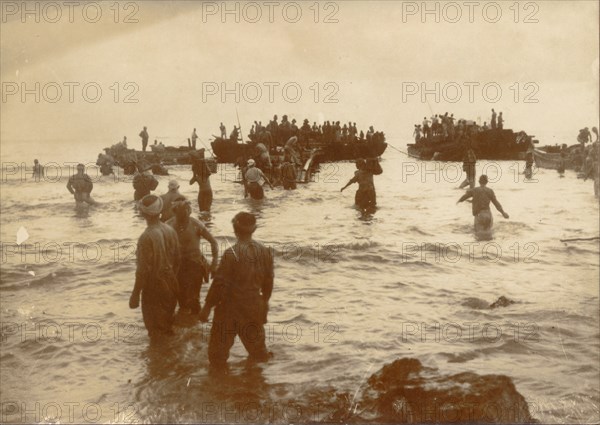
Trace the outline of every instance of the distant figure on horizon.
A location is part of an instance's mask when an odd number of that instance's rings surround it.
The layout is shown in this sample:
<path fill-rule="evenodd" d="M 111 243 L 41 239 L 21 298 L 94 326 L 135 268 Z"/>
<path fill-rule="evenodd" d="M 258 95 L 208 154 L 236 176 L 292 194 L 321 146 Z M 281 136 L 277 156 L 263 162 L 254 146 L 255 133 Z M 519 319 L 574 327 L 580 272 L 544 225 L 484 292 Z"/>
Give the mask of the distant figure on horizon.
<path fill-rule="evenodd" d="M 414 126 L 413 138 L 414 136 L 415 143 L 418 143 L 420 140 L 422 136 L 421 135 L 421 126 L 416 124 Z"/>
<path fill-rule="evenodd" d="M 172 227 L 160 221 L 159 217 L 163 207 L 162 199 L 154 195 L 147 195 L 141 199 L 139 207 L 141 214 L 146 219 L 147 227 L 138 240 L 136 253 L 137 265 L 134 287 L 129 302 L 129 308 L 134 309 L 140 305 L 140 294 L 141 298 L 143 321 L 151 339 L 172 334 L 172 326 L 175 309 L 177 305 L 178 285 L 177 275 L 180 264 L 180 252 L 177 234 Z"/>
<path fill-rule="evenodd" d="M 73 193 L 77 206 L 81 206 L 84 202 L 90 205 L 95 205 L 98 203 L 89 195 L 93 189 L 93 183 L 90 177 L 84 173 L 85 166 L 81 163 L 77 165 L 77 173 L 69 178 L 67 185 L 67 188 L 72 195 Z"/>
<path fill-rule="evenodd" d="M 149 137 L 146 126 L 144 126 L 142 131 L 140 132 L 139 137 L 141 137 L 142 141 L 142 151 L 145 152 L 148 144 Z"/>
<path fill-rule="evenodd" d="M 495 111 L 492 107 L 491 127 L 491 129 L 496 129 L 497 125 L 496 120 L 497 120 L 497 116 Z"/>
<path fill-rule="evenodd" d="M 585 165 L 584 172 L 584 181 L 587 181 L 588 178 L 592 178 L 594 182 L 594 193 L 596 198 L 600 197 L 600 154 L 600 143 L 597 139 L 591 147 L 590 151 L 588 155 L 587 160 L 584 164 Z"/>
<path fill-rule="evenodd" d="M 252 239 L 256 226 L 256 216 L 246 212 L 239 212 L 232 221 L 237 243 L 224 252 L 220 264 L 208 293 L 200 315 L 200 321 L 206 322 L 213 306 L 215 309 L 208 348 L 208 356 L 211 367 L 220 370 L 226 369 L 229 352 L 235 341 L 235 336 L 239 336 L 248 353 L 248 360 L 252 362 L 263 362 L 268 360 L 271 355 L 266 346 L 264 324 L 267 323 L 268 307 L 274 284 L 274 258 L 272 250 L 261 243 Z"/>
<path fill-rule="evenodd" d="M 191 137 L 192 147 L 195 151 L 196 149 L 196 142 L 198 138 L 197 134 L 196 133 L 196 128 L 194 128 Z"/>
<path fill-rule="evenodd" d="M 221 138 L 226 139 L 227 137 L 226 128 L 221 121 L 220 126 Z"/>
<path fill-rule="evenodd" d="M 44 167 L 39 163 L 38 159 L 34 159 L 34 163 L 32 177 L 33 177 L 35 181 L 39 182 L 41 177 L 44 177 Z"/>
<path fill-rule="evenodd" d="M 501 111 L 498 116 L 498 129 L 502 130 L 503 128 L 504 119 L 503 118 L 503 114 Z"/>
<path fill-rule="evenodd" d="M 233 129 L 230 135 L 230 141 L 236 143 L 238 142 L 239 138 L 239 129 L 234 125 Z"/>
<path fill-rule="evenodd" d="M 577 137 L 577 141 L 583 146 L 587 143 L 592 141 L 592 136 L 587 126 L 579 131 L 579 133 Z"/>
<path fill-rule="evenodd" d="M 526 178 L 530 179 L 532 177 L 533 173 L 532 169 L 534 162 L 534 151 L 533 147 L 530 147 L 526 153 L 525 156 L 525 168 L 524 173 Z"/>
<path fill-rule="evenodd" d="M 508 219 L 509 215 L 504 211 L 501 205 L 496 198 L 494 191 L 486 186 L 488 182 L 488 178 L 485 174 L 480 176 L 479 180 L 480 186 L 473 189 L 469 189 L 457 202 L 457 204 L 466 200 L 472 197 L 472 213 L 474 217 L 474 226 L 475 232 L 482 232 L 491 230 L 493 223 L 493 218 L 489 206 L 490 202 L 493 203 L 497 210 L 502 214 L 504 218 Z"/>
<path fill-rule="evenodd" d="M 216 273 L 218 261 L 218 243 L 202 222 L 195 218 L 190 216 L 192 211 L 190 204 L 184 197 L 181 196 L 173 202 L 173 210 L 174 216 L 166 223 L 176 231 L 180 246 L 181 262 L 177 276 L 179 284 L 178 299 L 180 311 L 192 314 L 199 314 L 201 309 L 200 300 L 201 285 L 209 280 L 209 275 Z M 200 250 L 201 237 L 211 244 L 212 262 L 210 266 Z"/>
<path fill-rule="evenodd" d="M 423 120 L 422 124 L 423 132 L 424 134 L 422 135 L 426 138 L 430 138 L 431 136 L 431 130 L 429 125 L 430 121 L 426 118 L 428 117 L 424 117 Z"/>

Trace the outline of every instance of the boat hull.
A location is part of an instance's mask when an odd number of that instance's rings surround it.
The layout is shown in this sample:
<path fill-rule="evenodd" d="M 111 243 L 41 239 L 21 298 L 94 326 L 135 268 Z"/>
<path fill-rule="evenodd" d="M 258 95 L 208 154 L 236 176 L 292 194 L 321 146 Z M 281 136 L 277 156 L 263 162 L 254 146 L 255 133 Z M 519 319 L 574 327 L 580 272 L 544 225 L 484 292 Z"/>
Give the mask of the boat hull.
<path fill-rule="evenodd" d="M 304 152 L 308 153 L 318 149 L 319 152 L 319 162 L 329 162 L 353 160 L 361 158 L 372 158 L 381 156 L 387 148 L 387 144 L 383 140 L 375 142 L 359 141 L 348 143 L 331 143 L 327 144 L 310 141 L 300 146 Z M 246 143 L 238 143 L 227 139 L 217 138 L 211 144 L 214 153 L 219 163 L 235 163 L 239 160 L 253 157 L 256 153 L 256 143 L 252 142 Z M 276 148 L 271 148 L 271 155 L 275 154 Z"/>
<path fill-rule="evenodd" d="M 509 129 L 503 130 L 495 129 L 493 130 L 486 130 L 475 134 L 475 136 L 471 136 L 470 145 L 474 151 L 477 159 L 494 160 L 520 160 L 524 158 L 525 153 L 532 143 L 531 137 L 526 135 L 524 132 L 516 133 Z M 409 155 L 416 158 L 424 160 L 453 161 L 461 161 L 464 155 L 465 145 L 463 141 L 454 141 L 442 136 L 434 136 L 427 139 L 423 138 L 416 143 L 408 145 Z"/>

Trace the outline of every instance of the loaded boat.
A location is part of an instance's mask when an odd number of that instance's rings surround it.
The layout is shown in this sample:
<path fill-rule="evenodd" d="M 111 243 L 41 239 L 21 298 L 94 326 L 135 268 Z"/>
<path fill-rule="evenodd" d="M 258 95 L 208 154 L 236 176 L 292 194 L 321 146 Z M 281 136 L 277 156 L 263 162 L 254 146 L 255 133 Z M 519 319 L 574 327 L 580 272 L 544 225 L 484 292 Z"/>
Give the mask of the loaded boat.
<path fill-rule="evenodd" d="M 296 148 L 300 159 L 306 171 L 304 180 L 308 181 L 311 172 L 315 170 L 319 163 L 354 160 L 361 158 L 376 158 L 382 155 L 387 147 L 384 132 L 375 132 L 366 139 L 362 138 L 337 142 L 323 140 L 322 135 L 300 135 Z M 204 159 L 205 149 L 203 148 L 197 150 L 188 146 L 172 147 L 160 145 L 150 145 L 151 151 L 145 152 L 129 148 L 121 142 L 109 148 L 105 148 L 106 154 L 100 154 L 97 162 L 99 166 L 109 162 L 121 166 L 126 174 L 133 174 L 140 163 L 150 163 L 155 174 L 160 174 L 160 170 L 166 165 L 186 165 L 193 164 L 198 160 Z M 211 142 L 212 152 L 215 162 L 222 163 L 243 164 L 248 158 L 257 158 L 262 154 L 265 147 L 273 161 L 273 165 L 280 163 L 283 158 L 284 147 L 251 135 L 251 140 L 245 143 L 240 143 L 235 138 L 231 139 L 217 137 Z"/>
<path fill-rule="evenodd" d="M 522 131 L 516 133 L 509 129 L 488 129 L 486 130 L 472 132 L 468 138 L 460 138 L 456 140 L 440 135 L 419 139 L 415 144 L 408 144 L 408 154 L 412 157 L 423 160 L 452 161 L 462 161 L 466 144 L 469 143 L 478 159 L 495 160 L 523 160 L 528 148 L 539 142 Z"/>

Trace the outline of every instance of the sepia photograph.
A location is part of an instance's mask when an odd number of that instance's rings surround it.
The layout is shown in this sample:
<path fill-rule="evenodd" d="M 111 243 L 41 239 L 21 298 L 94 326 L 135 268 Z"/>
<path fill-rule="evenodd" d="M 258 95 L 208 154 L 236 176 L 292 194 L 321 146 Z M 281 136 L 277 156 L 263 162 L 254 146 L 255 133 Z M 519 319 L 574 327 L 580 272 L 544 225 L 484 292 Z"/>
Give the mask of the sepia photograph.
<path fill-rule="evenodd" d="M 597 0 L 397 1 L 393 0 L 201 1 L 192 0 L 0 1 L 0 423 L 5 424 L 335 424 L 600 424 L 600 4 Z"/>

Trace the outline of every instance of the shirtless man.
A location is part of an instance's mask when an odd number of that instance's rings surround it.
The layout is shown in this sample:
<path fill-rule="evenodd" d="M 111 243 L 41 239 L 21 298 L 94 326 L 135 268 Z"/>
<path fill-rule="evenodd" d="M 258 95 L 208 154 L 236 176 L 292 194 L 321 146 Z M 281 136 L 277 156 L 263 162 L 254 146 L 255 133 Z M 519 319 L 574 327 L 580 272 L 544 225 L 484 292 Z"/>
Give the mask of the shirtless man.
<path fill-rule="evenodd" d="M 200 160 L 196 160 L 192 166 L 193 175 L 189 182 L 190 186 L 196 182 L 199 184 L 198 202 L 199 210 L 202 212 L 208 212 L 211 208 L 213 198 L 213 194 L 210 182 L 210 176 L 212 172 L 208 166 L 205 159 Z"/>
<path fill-rule="evenodd" d="M 349 186 L 354 183 L 358 183 L 359 187 L 355 195 L 355 205 L 362 210 L 374 209 L 376 205 L 376 194 L 373 179 L 374 172 L 372 170 L 368 170 L 366 166 L 366 162 L 363 158 L 356 161 L 356 166 L 357 170 L 354 176 L 340 191 L 342 192 Z M 378 166 L 380 171 L 382 169 L 377 161 L 377 168 Z"/>
<path fill-rule="evenodd" d="M 176 231 L 180 247 L 181 257 L 181 262 L 177 278 L 179 282 L 178 298 L 180 310 L 189 309 L 191 314 L 200 314 L 200 290 L 203 282 L 208 282 L 209 274 L 214 274 L 217 268 L 218 258 L 218 245 L 216 240 L 201 222 L 195 218 L 190 216 L 192 210 L 189 202 L 180 196 L 171 204 L 175 216 L 166 222 Z M 202 237 L 211 244 L 212 258 L 212 263 L 209 268 L 207 261 L 200 251 L 200 243 Z"/>
<path fill-rule="evenodd" d="M 470 189 L 457 201 L 457 204 L 466 200 L 472 197 L 472 211 L 474 218 L 474 223 L 475 231 L 477 232 L 490 230 L 493 224 L 493 220 L 489 206 L 490 202 L 493 203 L 497 210 L 502 214 L 504 218 L 508 219 L 509 215 L 504 211 L 501 205 L 496 198 L 493 190 L 487 187 L 488 180 L 487 175 L 481 175 L 479 179 L 480 186 L 476 188 Z"/>
<path fill-rule="evenodd" d="M 466 151 L 463 160 L 463 169 L 466 173 L 466 178 L 459 187 L 461 189 L 469 185 L 471 189 L 475 188 L 476 166 L 476 156 L 472 148 L 469 147 Z"/>
<path fill-rule="evenodd" d="M 82 205 L 84 202 L 90 205 L 95 205 L 98 203 L 89 195 L 93 189 L 93 183 L 90 177 L 86 174 L 84 174 L 84 165 L 80 163 L 77 166 L 77 174 L 70 177 L 67 184 L 67 188 L 72 195 L 73 193 L 77 206 Z"/>

